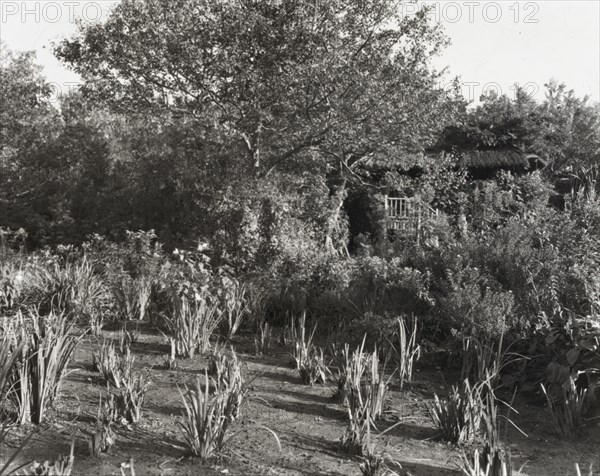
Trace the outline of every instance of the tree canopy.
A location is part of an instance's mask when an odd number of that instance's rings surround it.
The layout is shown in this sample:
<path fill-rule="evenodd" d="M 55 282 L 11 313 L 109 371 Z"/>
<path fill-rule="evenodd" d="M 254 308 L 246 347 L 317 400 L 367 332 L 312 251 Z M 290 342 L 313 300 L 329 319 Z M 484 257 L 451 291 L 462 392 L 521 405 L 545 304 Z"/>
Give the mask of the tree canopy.
<path fill-rule="evenodd" d="M 121 110 L 147 111 L 166 110 L 175 117 L 184 117 L 202 131 L 204 142 L 218 143 L 237 159 L 238 167 L 253 169 L 264 176 L 277 167 L 291 169 L 299 162 L 305 167 L 323 167 L 351 172 L 354 165 L 372 154 L 398 155 L 399 151 L 419 149 L 434 138 L 453 106 L 448 94 L 435 85 L 439 75 L 430 67 L 430 60 L 447 42 L 440 29 L 430 23 L 424 10 L 413 17 L 400 18 L 399 0 L 339 1 L 305 0 L 231 1 L 195 0 L 176 2 L 161 0 L 130 1 L 124 0 L 105 24 L 81 26 L 79 35 L 58 45 L 57 54 L 85 79 L 85 92 L 107 100 Z"/>

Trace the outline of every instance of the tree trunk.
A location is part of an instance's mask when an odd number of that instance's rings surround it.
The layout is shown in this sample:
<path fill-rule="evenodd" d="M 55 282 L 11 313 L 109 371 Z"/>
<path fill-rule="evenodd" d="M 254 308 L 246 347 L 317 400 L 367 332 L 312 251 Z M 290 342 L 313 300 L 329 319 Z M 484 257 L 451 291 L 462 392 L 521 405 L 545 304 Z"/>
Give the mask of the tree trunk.
<path fill-rule="evenodd" d="M 340 221 L 342 210 L 347 193 L 346 184 L 346 178 L 341 178 L 341 184 L 336 187 L 330 198 L 331 204 L 331 213 L 328 219 L 326 236 L 325 239 L 325 245 L 328 251 L 332 253 L 339 254 L 343 253 L 348 255 L 347 245 L 342 242 L 337 250 L 334 243 L 334 236 L 340 234 L 342 225 Z"/>

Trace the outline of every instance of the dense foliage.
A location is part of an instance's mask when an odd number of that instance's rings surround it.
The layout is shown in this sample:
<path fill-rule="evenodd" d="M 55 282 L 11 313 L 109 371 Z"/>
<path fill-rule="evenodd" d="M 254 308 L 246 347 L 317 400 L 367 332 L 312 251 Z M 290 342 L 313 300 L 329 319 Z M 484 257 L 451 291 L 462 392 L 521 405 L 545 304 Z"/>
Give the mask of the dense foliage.
<path fill-rule="evenodd" d="M 83 26 L 76 36 L 57 45 L 56 54 L 84 78 L 81 90 L 61 98 L 60 109 L 49 104 L 50 90 L 31 54 L 2 53 L 0 126 L 0 312 L 9 316 L 32 305 L 85 319 L 93 329 L 117 319 L 148 319 L 177 337 L 176 353 L 190 355 L 205 345 L 194 326 L 213 308 L 229 309 L 231 316 L 212 323 L 230 333 L 241 310 L 277 325 L 305 312 L 316 325 L 360 342 L 364 333 L 381 345 L 395 331 L 399 316 L 418 316 L 425 347 L 459 354 L 466 339 L 510 343 L 535 358 L 519 369 L 522 383 L 546 379 L 559 386 L 567 384 L 569 375 L 588 378 L 600 368 L 600 280 L 600 227 L 598 106 L 551 82 L 541 104 L 519 92 L 516 98 L 490 96 L 469 110 L 460 96 L 439 89 L 429 60 L 446 42 L 439 28 L 430 24 L 425 10 L 413 17 L 398 17 L 398 1 L 211 1 L 123 0 L 104 24 Z M 501 149 L 535 152 L 552 164 L 544 170 L 519 175 L 503 172 L 486 181 L 472 180 L 451 156 L 426 155 L 436 144 L 450 150 Z M 427 240 L 391 240 L 382 225 L 382 196 L 390 190 L 417 196 L 446 214 L 425 225 Z M 352 237 L 348 203 L 365 203 L 368 224 Z M 557 207 L 551 204 L 559 174 L 570 170 L 573 187 Z M 385 174 L 362 174 L 372 161 L 391 158 L 393 165 Z"/>

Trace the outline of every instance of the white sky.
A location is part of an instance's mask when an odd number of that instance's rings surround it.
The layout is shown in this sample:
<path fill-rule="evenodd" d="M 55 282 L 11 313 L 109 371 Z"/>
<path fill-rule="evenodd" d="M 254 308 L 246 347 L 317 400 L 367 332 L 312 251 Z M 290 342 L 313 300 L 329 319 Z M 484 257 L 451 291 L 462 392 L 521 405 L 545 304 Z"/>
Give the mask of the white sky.
<path fill-rule="evenodd" d="M 465 96 L 476 100 L 486 89 L 492 88 L 511 95 L 514 82 L 524 85 L 538 99 L 543 99 L 543 84 L 554 78 L 575 90 L 578 96 L 589 95 L 595 101 L 600 100 L 600 0 L 558 0 L 440 1 L 426 0 L 421 3 L 436 5 L 436 12 L 431 18 L 443 24 L 453 43 L 435 63 L 439 68 L 449 66 L 448 79 L 457 75 L 461 77 Z M 75 18 L 80 17 L 88 21 L 105 18 L 118 0 L 0 0 L 0 37 L 12 50 L 36 50 L 39 63 L 44 66 L 46 75 L 61 91 L 70 88 L 78 80 L 77 76 L 63 67 L 51 54 L 51 43 L 75 32 Z M 403 14 L 412 15 L 418 6 L 404 5 Z"/>

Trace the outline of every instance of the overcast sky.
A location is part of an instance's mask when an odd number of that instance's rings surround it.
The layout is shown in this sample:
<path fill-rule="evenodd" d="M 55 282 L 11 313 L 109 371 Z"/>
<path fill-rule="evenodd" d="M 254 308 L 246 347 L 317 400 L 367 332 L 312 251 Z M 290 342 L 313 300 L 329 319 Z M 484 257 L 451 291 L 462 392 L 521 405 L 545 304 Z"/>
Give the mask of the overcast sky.
<path fill-rule="evenodd" d="M 460 76 L 463 83 L 463 92 L 467 98 L 476 99 L 486 90 L 493 89 L 512 95 L 514 82 L 524 86 L 538 99 L 543 99 L 543 85 L 552 78 L 565 83 L 580 96 L 589 95 L 596 101 L 600 100 L 600 0 L 560 0 L 526 1 L 503 0 L 495 2 L 467 1 L 426 1 L 421 3 L 437 6 L 431 18 L 443 24 L 453 43 L 435 63 L 439 68 L 449 66 L 449 77 Z M 76 29 L 75 19 L 79 17 L 88 22 L 105 18 L 118 1 L 110 0 L 83 1 L 75 0 L 0 0 L 0 37 L 12 50 L 35 50 L 40 64 L 44 65 L 46 76 L 62 90 L 67 89 L 78 80 L 77 76 L 65 69 L 51 54 L 51 42 L 73 33 Z M 402 14 L 412 15 L 419 6 L 406 4 Z"/>

